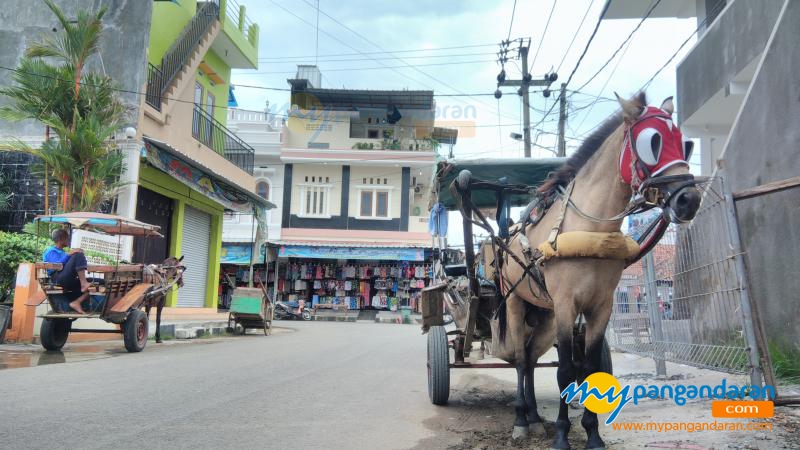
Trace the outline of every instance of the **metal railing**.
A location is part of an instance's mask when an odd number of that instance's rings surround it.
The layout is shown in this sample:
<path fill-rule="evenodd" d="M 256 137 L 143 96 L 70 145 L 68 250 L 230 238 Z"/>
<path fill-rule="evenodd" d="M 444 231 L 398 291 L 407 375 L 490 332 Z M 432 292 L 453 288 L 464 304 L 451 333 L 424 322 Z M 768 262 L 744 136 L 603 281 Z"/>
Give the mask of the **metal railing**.
<path fill-rule="evenodd" d="M 253 174 L 254 162 L 254 149 L 238 137 L 215 119 L 199 105 L 195 104 L 193 113 L 192 132 L 192 136 L 197 140 L 209 148 L 222 155 L 228 160 L 251 175 Z"/>
<path fill-rule="evenodd" d="M 161 111 L 161 101 L 163 89 L 163 74 L 159 68 L 148 62 L 148 71 L 146 95 L 145 99 L 147 103 L 158 111 Z"/>
<path fill-rule="evenodd" d="M 213 22 L 219 19 L 219 0 L 211 0 L 203 2 L 198 2 L 195 16 L 190 21 L 162 58 L 160 68 L 150 65 L 148 72 L 147 92 L 146 101 L 151 106 L 160 111 L 161 99 L 172 82 L 187 63 Z M 158 95 L 155 94 L 158 88 Z"/>
<path fill-rule="evenodd" d="M 699 211 L 691 224 L 678 227 L 671 227 L 656 247 L 640 261 L 626 269 L 615 293 L 614 305 L 608 331 L 609 342 L 615 348 L 655 359 L 658 372 L 665 372 L 665 360 L 730 373 L 746 374 L 753 369 L 748 350 L 755 346 L 747 341 L 745 330 L 753 318 L 744 316 L 742 306 L 747 300 L 736 269 L 736 258 L 742 257 L 731 244 L 727 217 L 729 205 L 723 196 L 719 180 L 715 180 L 705 195 Z"/>
<path fill-rule="evenodd" d="M 226 15 L 238 26 L 243 20 L 243 26 L 241 30 L 244 36 L 249 40 L 249 31 L 253 24 L 252 22 L 246 14 L 242 16 L 241 11 L 241 7 L 236 0 L 227 0 L 226 5 Z"/>

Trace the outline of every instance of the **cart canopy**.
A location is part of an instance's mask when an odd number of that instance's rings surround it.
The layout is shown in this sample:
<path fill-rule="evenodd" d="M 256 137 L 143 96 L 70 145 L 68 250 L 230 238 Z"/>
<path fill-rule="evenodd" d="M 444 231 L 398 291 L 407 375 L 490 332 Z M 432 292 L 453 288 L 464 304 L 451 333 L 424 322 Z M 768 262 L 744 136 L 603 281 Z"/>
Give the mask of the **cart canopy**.
<path fill-rule="evenodd" d="M 160 227 L 121 216 L 90 212 L 72 212 L 68 213 L 55 215 L 42 215 L 38 216 L 33 220 L 47 223 L 62 224 L 66 224 L 83 230 L 92 231 L 113 235 L 152 236 L 163 236 L 159 233 Z"/>
<path fill-rule="evenodd" d="M 557 169 L 565 162 L 567 158 L 546 158 L 542 159 L 522 158 L 501 159 L 493 158 L 459 160 L 455 159 L 438 162 L 437 178 L 434 184 L 434 198 L 438 197 L 438 201 L 451 210 L 457 207 L 449 188 L 452 182 L 462 170 L 469 170 L 474 178 L 490 182 L 497 182 L 505 176 L 509 185 L 525 185 L 534 188 L 543 183 L 549 173 Z M 491 208 L 496 206 L 496 197 L 493 191 L 474 190 L 472 194 L 473 203 L 479 208 Z M 528 204 L 531 200 L 528 195 L 511 195 L 509 199 L 511 206 L 522 206 Z"/>

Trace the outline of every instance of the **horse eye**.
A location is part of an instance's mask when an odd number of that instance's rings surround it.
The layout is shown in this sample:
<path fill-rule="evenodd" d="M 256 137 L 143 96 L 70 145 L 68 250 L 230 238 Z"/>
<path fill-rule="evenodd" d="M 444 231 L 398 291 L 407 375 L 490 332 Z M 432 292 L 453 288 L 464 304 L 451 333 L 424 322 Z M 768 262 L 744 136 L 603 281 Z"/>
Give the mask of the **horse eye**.
<path fill-rule="evenodd" d="M 683 137 L 683 141 L 682 143 L 684 155 L 686 161 L 689 161 L 690 157 L 691 157 L 694 146 L 694 142 L 691 140 L 685 137 Z"/>
<path fill-rule="evenodd" d="M 662 143 L 662 138 L 660 133 L 654 128 L 644 128 L 638 135 L 636 139 L 636 152 L 639 159 L 648 166 L 656 166 L 660 158 Z"/>

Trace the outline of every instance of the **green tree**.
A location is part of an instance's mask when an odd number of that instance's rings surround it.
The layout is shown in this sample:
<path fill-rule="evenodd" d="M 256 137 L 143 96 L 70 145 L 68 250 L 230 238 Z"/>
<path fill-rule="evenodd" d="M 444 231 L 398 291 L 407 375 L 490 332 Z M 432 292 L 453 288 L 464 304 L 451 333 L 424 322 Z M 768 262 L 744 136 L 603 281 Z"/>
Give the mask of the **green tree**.
<path fill-rule="evenodd" d="M 59 209 L 63 211 L 80 210 L 96 210 L 115 193 L 120 186 L 118 180 L 123 167 L 123 158 L 118 152 L 112 138 L 125 122 L 129 112 L 119 99 L 113 82 L 110 77 L 85 70 L 90 58 L 97 53 L 102 31 L 102 19 L 107 9 L 103 8 L 94 13 L 79 11 L 76 21 L 70 21 L 51 0 L 44 1 L 59 21 L 61 29 L 57 34 L 45 36 L 29 46 L 12 76 L 14 83 L 11 87 L 0 90 L 10 101 L 9 105 L 0 109 L 0 118 L 8 120 L 21 120 L 32 119 L 42 122 L 53 135 L 37 149 L 17 140 L 3 145 L 1 150 L 25 152 L 38 157 L 43 163 L 45 177 L 59 185 Z"/>

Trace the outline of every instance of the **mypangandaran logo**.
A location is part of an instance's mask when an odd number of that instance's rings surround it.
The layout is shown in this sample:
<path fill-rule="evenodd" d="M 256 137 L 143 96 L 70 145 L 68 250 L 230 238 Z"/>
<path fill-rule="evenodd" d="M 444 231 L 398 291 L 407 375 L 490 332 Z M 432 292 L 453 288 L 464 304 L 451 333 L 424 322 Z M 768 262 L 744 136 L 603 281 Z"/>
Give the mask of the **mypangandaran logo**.
<path fill-rule="evenodd" d="M 636 406 L 641 399 L 672 399 L 676 405 L 683 406 L 688 399 L 702 398 L 715 399 L 744 399 L 749 398 L 755 400 L 762 399 L 769 400 L 775 397 L 774 386 L 766 385 L 762 387 L 753 385 L 728 385 L 725 379 L 717 386 L 685 384 L 669 385 L 622 385 L 613 375 L 603 372 L 597 372 L 587 377 L 579 386 L 575 381 L 560 393 L 568 404 L 580 395 L 579 403 L 591 411 L 598 414 L 605 414 L 610 413 L 605 422 L 607 426 L 615 421 L 623 407 L 632 402 Z"/>

